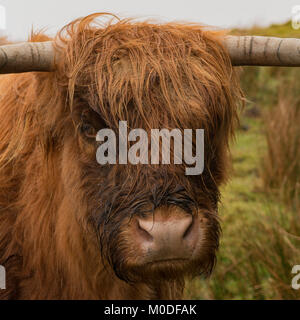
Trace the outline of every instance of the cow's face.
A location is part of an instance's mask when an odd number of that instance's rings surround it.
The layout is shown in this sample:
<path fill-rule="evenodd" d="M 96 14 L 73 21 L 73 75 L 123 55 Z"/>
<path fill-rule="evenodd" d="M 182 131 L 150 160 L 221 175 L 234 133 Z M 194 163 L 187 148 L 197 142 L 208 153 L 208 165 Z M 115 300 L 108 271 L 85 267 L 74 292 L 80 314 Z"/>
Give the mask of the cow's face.
<path fill-rule="evenodd" d="M 88 52 L 81 54 L 86 60 L 68 67 L 72 70 L 80 66 L 69 83 L 69 89 L 73 95 L 70 128 L 65 141 L 63 171 L 66 186 L 74 199 L 74 210 L 81 211 L 76 215 L 79 223 L 89 225 L 88 231 L 93 233 L 103 264 L 110 266 L 117 276 L 127 281 L 155 281 L 161 279 L 177 279 L 186 275 L 209 274 L 213 267 L 218 246 L 220 228 L 217 216 L 217 206 L 219 198 L 218 186 L 225 179 L 228 143 L 236 118 L 235 98 L 239 96 L 239 90 L 229 61 L 214 36 L 189 27 L 135 25 L 111 26 L 111 30 L 93 32 L 94 47 L 86 46 Z M 127 121 L 128 129 L 143 128 L 149 135 L 152 129 L 204 129 L 205 142 L 204 172 L 200 175 L 186 175 L 185 164 L 119 164 L 117 147 L 117 164 L 100 165 L 96 160 L 96 153 L 100 143 L 96 141 L 96 133 L 103 128 L 113 129 L 118 139 L 119 123 L 122 119 Z M 175 148 L 171 148 L 171 159 Z M 81 41 L 87 41 L 87 36 Z"/>

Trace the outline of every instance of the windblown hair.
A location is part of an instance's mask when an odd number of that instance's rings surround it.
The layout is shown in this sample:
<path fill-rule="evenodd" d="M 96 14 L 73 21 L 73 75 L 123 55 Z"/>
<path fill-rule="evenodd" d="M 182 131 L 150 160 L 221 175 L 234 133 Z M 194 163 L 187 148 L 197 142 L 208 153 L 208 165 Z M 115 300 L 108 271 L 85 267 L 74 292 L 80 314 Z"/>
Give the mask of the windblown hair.
<path fill-rule="evenodd" d="M 0 79 L 0 264 L 5 266 L 7 274 L 7 290 L 0 290 L 0 298 L 17 299 L 46 299 L 173 298 L 182 296 L 183 276 L 210 273 L 214 264 L 220 230 L 217 215 L 217 206 L 219 199 L 219 185 L 226 180 L 228 168 L 228 144 L 237 123 L 237 107 L 242 97 L 237 76 L 231 65 L 229 57 L 221 43 L 225 33 L 209 31 L 199 25 L 175 24 L 155 24 L 114 19 L 99 23 L 96 18 L 104 18 L 104 14 L 94 14 L 70 23 L 58 35 L 55 40 L 58 59 L 55 72 L 2 75 Z M 108 165 L 101 167 L 95 160 L 96 144 L 91 127 L 98 130 L 103 126 L 117 130 L 119 120 L 127 120 L 129 128 L 182 128 L 203 128 L 205 132 L 205 170 L 201 176 L 185 176 L 183 166 L 167 165 Z M 193 214 L 202 214 L 211 224 L 203 229 L 205 236 L 204 254 L 187 269 L 176 270 L 170 265 L 164 274 L 172 274 L 169 280 L 153 281 L 162 274 L 153 268 L 148 269 L 138 262 L 134 242 L 126 228 L 134 214 L 152 213 L 156 207 L 178 206 Z M 30 41 L 49 40 L 45 35 L 34 35 Z"/>

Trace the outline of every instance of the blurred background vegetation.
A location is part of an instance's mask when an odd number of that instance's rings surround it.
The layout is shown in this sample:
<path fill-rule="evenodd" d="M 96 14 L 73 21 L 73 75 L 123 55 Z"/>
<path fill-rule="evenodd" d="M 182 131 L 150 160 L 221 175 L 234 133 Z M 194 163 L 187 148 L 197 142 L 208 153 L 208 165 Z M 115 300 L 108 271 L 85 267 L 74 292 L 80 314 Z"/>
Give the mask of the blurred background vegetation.
<path fill-rule="evenodd" d="M 247 99 L 246 105 L 240 116 L 241 122 L 236 138 L 232 145 L 233 171 L 231 181 L 222 189 L 222 201 L 219 212 L 223 230 L 218 257 L 218 263 L 210 279 L 195 279 L 188 282 L 185 293 L 185 299 L 300 299 L 300 290 L 294 290 L 291 286 L 292 275 L 291 270 L 294 264 L 300 264 L 300 68 L 264 67 L 244 67 L 241 71 L 241 84 Z M 232 30 L 231 34 L 288 37 L 300 37 L 300 30 L 293 30 L 290 21 L 284 24 L 271 26 L 267 28 L 254 27 L 246 30 Z"/>

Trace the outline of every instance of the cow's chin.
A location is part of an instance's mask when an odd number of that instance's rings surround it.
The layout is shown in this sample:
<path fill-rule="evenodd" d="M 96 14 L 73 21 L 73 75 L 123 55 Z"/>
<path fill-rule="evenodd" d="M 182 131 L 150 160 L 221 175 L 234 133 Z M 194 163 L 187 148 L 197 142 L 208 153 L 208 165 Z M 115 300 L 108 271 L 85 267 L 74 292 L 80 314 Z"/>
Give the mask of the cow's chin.
<path fill-rule="evenodd" d="M 153 283 L 163 281 L 169 281 L 181 279 L 186 278 L 193 278 L 200 275 L 209 276 L 215 264 L 216 258 L 214 253 L 213 253 L 203 261 L 202 259 L 196 259 L 194 260 L 177 258 L 173 259 L 164 259 L 145 262 L 147 263 L 128 262 L 123 264 L 119 271 L 118 277 L 128 282 L 136 282 Z"/>

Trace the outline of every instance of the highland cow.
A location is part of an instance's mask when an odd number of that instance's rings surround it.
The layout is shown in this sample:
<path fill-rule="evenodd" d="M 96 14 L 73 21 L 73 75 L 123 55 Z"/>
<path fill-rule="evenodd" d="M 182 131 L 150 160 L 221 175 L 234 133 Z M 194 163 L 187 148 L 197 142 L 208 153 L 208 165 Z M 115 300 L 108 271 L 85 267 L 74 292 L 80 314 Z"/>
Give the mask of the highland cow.
<path fill-rule="evenodd" d="M 96 14 L 75 21 L 66 26 L 55 39 L 55 50 L 61 54 L 53 72 L 34 72 L 0 76 L 0 207 L 0 264 L 6 268 L 6 290 L 0 290 L 1 299 L 174 299 L 182 297 L 185 279 L 199 275 L 209 275 L 214 267 L 219 242 L 220 226 L 218 216 L 219 186 L 226 181 L 228 169 L 228 145 L 238 121 L 237 110 L 242 98 L 237 76 L 223 43 L 224 34 L 195 25 L 173 24 L 155 24 L 125 20 L 100 25 L 95 22 Z M 126 120 L 129 128 L 141 128 L 149 133 L 152 128 L 204 129 L 205 135 L 204 172 L 200 175 L 185 175 L 185 166 L 176 164 L 100 165 L 96 160 L 97 141 L 94 136 L 102 128 L 111 128 L 117 132 L 119 121 Z M 44 35 L 34 35 L 30 41 L 50 40 Z"/>

